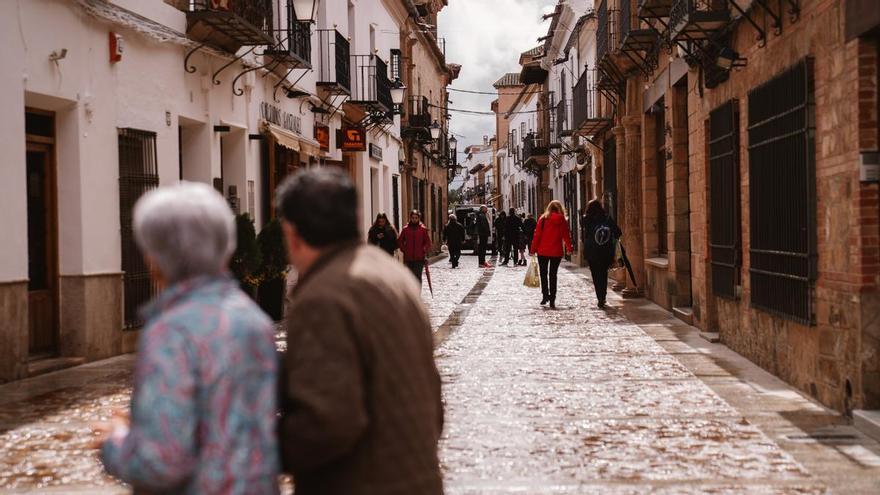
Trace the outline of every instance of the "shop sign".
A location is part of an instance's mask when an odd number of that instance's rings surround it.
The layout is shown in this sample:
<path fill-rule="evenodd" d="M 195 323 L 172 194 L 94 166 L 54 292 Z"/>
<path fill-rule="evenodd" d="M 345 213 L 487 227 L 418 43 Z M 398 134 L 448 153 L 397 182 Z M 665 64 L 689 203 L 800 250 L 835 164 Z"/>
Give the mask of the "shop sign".
<path fill-rule="evenodd" d="M 329 151 L 330 147 L 330 132 L 329 127 L 324 125 L 316 124 L 314 130 L 314 139 L 319 143 L 321 151 Z"/>
<path fill-rule="evenodd" d="M 267 102 L 262 102 L 261 107 L 261 115 L 262 119 L 294 133 L 301 136 L 301 119 L 300 117 L 285 111 Z"/>
<path fill-rule="evenodd" d="M 347 152 L 360 152 L 367 151 L 366 133 L 365 129 L 358 127 L 347 127 L 339 130 L 337 137 L 338 148 Z"/>
<path fill-rule="evenodd" d="M 369 148 L 369 153 L 370 157 L 376 160 L 381 161 L 383 157 L 383 149 L 376 144 L 370 143 Z"/>

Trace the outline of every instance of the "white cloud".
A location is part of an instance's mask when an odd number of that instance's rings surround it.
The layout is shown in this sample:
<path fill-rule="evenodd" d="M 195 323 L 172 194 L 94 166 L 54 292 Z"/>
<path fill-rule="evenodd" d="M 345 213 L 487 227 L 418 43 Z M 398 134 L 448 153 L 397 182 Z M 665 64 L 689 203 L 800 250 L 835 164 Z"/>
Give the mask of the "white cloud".
<path fill-rule="evenodd" d="M 520 68 L 518 64 L 520 53 L 539 45 L 537 39 L 547 33 L 549 21 L 543 22 L 540 16 L 553 11 L 557 0 L 449 0 L 449 6 L 442 11 L 438 20 L 440 35 L 446 38 L 447 61 L 462 65 L 461 77 L 452 83 L 453 88 L 491 92 L 496 90 L 491 85 L 507 72 L 519 72 Z M 458 138 L 459 150 L 463 150 L 467 145 L 481 143 L 484 135 L 492 136 L 495 132 L 495 121 L 493 116 L 479 116 L 452 112 L 451 130 L 466 137 Z M 493 96 L 450 92 L 451 108 L 489 111 Z"/>

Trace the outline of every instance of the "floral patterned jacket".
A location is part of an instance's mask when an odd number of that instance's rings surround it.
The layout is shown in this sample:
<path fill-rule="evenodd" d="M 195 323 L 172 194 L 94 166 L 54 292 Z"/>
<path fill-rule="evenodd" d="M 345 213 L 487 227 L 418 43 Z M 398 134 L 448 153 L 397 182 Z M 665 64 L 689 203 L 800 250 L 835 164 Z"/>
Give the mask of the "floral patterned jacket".
<path fill-rule="evenodd" d="M 101 457 L 107 471 L 140 491 L 189 494 L 277 494 L 279 465 L 276 431 L 278 360 L 274 342 L 273 324 L 238 287 L 235 281 L 226 277 L 202 277 L 176 284 L 164 291 L 146 307 L 143 313 L 146 325 L 140 337 L 131 407 L 131 427 L 127 433 L 114 435 L 102 445 Z"/>

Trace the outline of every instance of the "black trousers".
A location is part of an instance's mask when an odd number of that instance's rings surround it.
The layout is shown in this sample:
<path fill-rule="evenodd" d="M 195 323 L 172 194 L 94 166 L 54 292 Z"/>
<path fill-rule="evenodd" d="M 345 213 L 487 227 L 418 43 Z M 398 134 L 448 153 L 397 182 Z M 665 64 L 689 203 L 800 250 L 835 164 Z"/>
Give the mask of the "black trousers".
<path fill-rule="evenodd" d="M 608 271 L 611 264 L 611 260 L 588 260 L 588 262 L 598 301 L 603 304 L 606 300 L 608 283 Z"/>
<path fill-rule="evenodd" d="M 478 264 L 482 265 L 486 263 L 486 253 L 488 242 L 488 238 L 483 236 L 479 236 L 478 243 Z"/>
<path fill-rule="evenodd" d="M 453 267 L 454 268 L 458 266 L 461 254 L 461 250 L 460 246 L 458 247 L 449 246 L 449 251 L 450 261 Z"/>
<path fill-rule="evenodd" d="M 542 293 L 544 297 L 548 298 L 552 301 L 556 300 L 558 270 L 562 259 L 561 257 L 546 257 L 538 255 L 538 260 L 540 273 Z"/>
<path fill-rule="evenodd" d="M 505 264 L 509 262 L 511 257 L 511 251 L 515 266 L 518 262 L 519 258 L 519 254 L 518 247 L 515 243 L 510 241 L 506 236 L 505 238 L 502 249 L 503 259 L 502 263 Z"/>
<path fill-rule="evenodd" d="M 408 261 L 404 263 L 410 270 L 416 278 L 421 286 L 422 283 L 422 273 L 424 269 L 425 261 Z"/>

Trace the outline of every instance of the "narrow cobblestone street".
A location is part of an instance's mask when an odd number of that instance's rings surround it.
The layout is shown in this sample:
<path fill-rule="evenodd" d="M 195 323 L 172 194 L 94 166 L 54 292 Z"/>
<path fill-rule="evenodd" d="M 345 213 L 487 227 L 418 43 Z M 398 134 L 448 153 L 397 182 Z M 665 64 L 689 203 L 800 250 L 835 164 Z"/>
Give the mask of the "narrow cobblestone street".
<path fill-rule="evenodd" d="M 440 451 L 448 494 L 502 494 L 521 493 L 580 494 L 679 493 L 754 494 L 877 493 L 880 476 L 880 448 L 848 427 L 845 420 L 759 373 L 740 377 L 696 362 L 707 353 L 676 334 L 688 328 L 645 314 L 627 317 L 626 304 L 615 298 L 607 311 L 597 310 L 587 281 L 569 266 L 560 270 L 559 309 L 555 312 L 538 305 L 539 291 L 522 286 L 524 268 L 475 269 L 475 259 L 468 255 L 456 271 L 444 260 L 432 265 L 433 298 L 426 283 L 422 292 L 436 330 L 437 360 L 443 379 L 447 419 Z M 0 493 L 125 493 L 126 489 L 104 475 L 89 444 L 89 422 L 106 418 L 111 408 L 127 405 L 133 356 L 125 356 L 0 386 Z M 816 437 L 778 418 L 797 413 L 809 415 Z"/>

